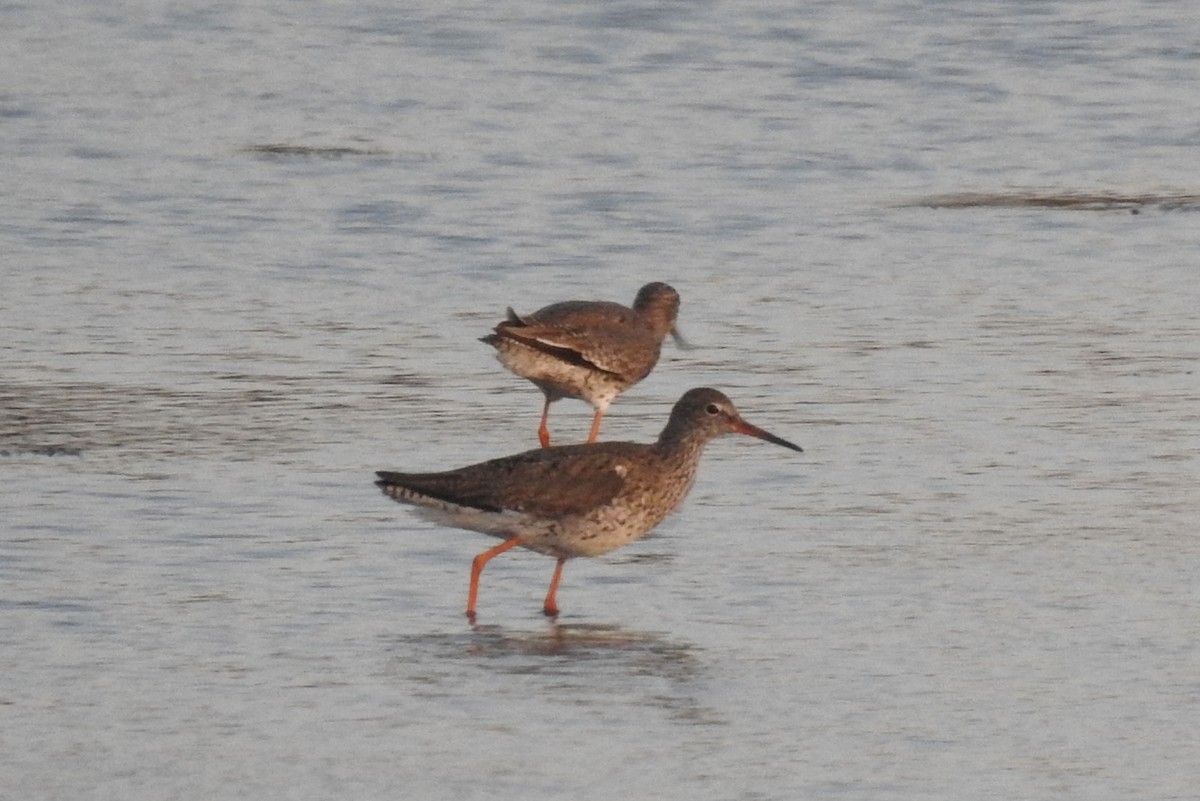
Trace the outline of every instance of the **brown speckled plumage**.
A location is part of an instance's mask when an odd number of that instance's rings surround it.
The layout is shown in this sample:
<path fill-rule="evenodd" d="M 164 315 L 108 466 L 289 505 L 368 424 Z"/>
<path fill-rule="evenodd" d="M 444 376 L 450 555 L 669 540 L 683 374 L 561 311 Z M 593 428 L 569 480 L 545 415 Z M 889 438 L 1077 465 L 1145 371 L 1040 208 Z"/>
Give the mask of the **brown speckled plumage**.
<path fill-rule="evenodd" d="M 621 393 L 647 376 L 658 362 L 664 338 L 669 334 L 679 337 L 675 327 L 680 302 L 678 293 L 665 283 L 654 282 L 639 289 L 632 307 L 601 301 L 569 301 L 552 304 L 528 315 L 518 315 L 509 307 L 506 320 L 496 326 L 493 333 L 480 339 L 496 349 L 498 359 L 512 372 L 533 382 L 546 396 L 538 436 L 544 448 L 550 446 L 547 422 L 550 403 L 565 397 L 586 400 L 595 410 L 589 442 L 595 442 L 602 417 L 610 403 Z"/>
<path fill-rule="evenodd" d="M 476 558 L 473 568 L 467 615 L 473 618 L 479 576 L 488 558 L 516 545 L 556 557 L 559 561 L 544 608 L 547 614 L 557 614 L 555 594 L 563 562 L 571 557 L 600 555 L 645 536 L 679 506 L 693 484 L 703 448 L 713 438 L 729 433 L 743 433 L 799 451 L 799 447 L 744 422 L 728 398 L 715 389 L 699 388 L 688 391 L 675 405 L 667 424 L 656 442 L 649 444 L 622 442 L 572 445 L 533 450 L 440 473 L 379 472 L 377 485 L 395 500 L 417 506 L 420 513 L 440 523 L 478 531 L 502 538 L 506 541 Z"/>

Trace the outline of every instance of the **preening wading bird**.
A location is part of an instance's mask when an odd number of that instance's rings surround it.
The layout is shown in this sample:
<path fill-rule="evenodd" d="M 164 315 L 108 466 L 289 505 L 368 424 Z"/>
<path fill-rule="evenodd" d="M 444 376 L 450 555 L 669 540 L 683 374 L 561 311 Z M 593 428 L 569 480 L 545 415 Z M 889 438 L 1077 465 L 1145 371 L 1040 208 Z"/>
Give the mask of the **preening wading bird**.
<path fill-rule="evenodd" d="M 684 344 L 675 326 L 680 303 L 678 293 L 665 283 L 655 282 L 641 287 L 631 307 L 607 301 L 568 301 L 552 304 L 522 317 L 509 308 L 506 320 L 498 324 L 493 332 L 480 340 L 494 347 L 502 364 L 515 374 L 527 379 L 543 390 L 545 400 L 538 435 L 542 447 L 550 447 L 550 438 L 547 421 L 551 403 L 562 398 L 576 398 L 587 401 L 595 410 L 588 442 L 596 442 L 604 413 L 617 396 L 647 376 L 657 363 L 664 338 L 671 333 L 679 344 Z"/>

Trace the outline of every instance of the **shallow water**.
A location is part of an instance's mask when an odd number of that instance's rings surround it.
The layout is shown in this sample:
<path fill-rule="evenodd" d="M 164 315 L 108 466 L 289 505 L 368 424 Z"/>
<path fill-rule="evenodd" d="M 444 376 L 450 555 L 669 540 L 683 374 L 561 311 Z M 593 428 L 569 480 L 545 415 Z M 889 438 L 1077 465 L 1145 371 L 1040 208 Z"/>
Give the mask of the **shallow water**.
<path fill-rule="evenodd" d="M 23 798 L 736 798 L 1193 797 L 1200 764 L 1191 745 L 1200 708 L 1197 453 L 1200 432 L 1194 206 L 1170 200 L 1197 196 L 1198 23 L 1175 5 L 1063 2 L 945 7 L 935 4 L 463 4 L 402 11 L 379 5 L 218 6 L 196 11 L 48 4 L 0 9 L 3 72 L 23 79 L 0 95 L 4 145 L 0 475 L 8 490 L 0 563 L 0 767 L 6 795 Z M 539 614 L 553 561 L 528 553 L 504 554 L 485 572 L 476 628 L 462 617 L 470 558 L 493 541 L 431 526 L 377 493 L 374 469 L 442 469 L 535 446 L 540 393 L 502 370 L 478 338 L 504 314 L 570 298 L 630 299 L 646 280 L 669 280 L 683 295 L 681 327 L 696 349 L 667 348 L 657 371 L 613 406 L 601 436 L 647 441 L 687 387 L 721 387 L 751 421 L 805 447 L 802 455 L 739 437 L 711 444 L 691 498 L 651 539 L 566 569 L 557 625 Z M 559 442 L 584 438 L 591 411 L 563 401 L 550 418 Z M 1015 198 L 1115 197 L 1113 205 L 1006 202 Z M 931 209 L 931 197 L 990 201 Z"/>

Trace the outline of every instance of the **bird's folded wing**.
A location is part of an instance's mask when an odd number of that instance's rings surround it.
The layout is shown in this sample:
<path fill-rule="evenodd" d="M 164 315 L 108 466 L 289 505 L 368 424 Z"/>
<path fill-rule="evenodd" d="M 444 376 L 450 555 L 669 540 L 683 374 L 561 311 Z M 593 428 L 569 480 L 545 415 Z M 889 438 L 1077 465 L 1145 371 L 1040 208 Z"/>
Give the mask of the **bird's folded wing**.
<path fill-rule="evenodd" d="M 562 327 L 535 323 L 521 326 L 499 326 L 496 331 L 501 335 L 518 341 L 528 346 L 555 356 L 565 361 L 590 367 L 622 377 L 628 371 L 618 360 L 620 355 L 631 350 L 655 349 L 655 341 L 640 328 L 626 329 L 603 329 L 593 330 L 575 327 Z"/>
<path fill-rule="evenodd" d="M 418 474 L 380 473 L 383 483 L 392 483 L 424 496 L 457 505 L 490 512 L 514 511 L 542 517 L 561 517 L 585 513 L 614 499 L 624 487 L 627 469 L 625 460 L 620 458 L 591 458 L 572 454 L 577 448 L 562 448 L 557 453 L 538 450 L 499 459 L 444 473 Z"/>

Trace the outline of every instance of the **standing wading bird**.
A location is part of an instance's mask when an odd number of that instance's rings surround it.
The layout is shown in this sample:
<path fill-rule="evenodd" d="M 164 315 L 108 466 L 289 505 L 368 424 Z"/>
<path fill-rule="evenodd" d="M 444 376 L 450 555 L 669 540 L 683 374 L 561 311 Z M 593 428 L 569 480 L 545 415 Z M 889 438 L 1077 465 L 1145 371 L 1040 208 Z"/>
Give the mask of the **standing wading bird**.
<path fill-rule="evenodd" d="M 587 442 L 596 442 L 602 418 L 608 406 L 618 395 L 647 376 L 657 363 L 664 338 L 670 332 L 680 345 L 684 344 L 675 326 L 680 302 L 678 293 L 665 283 L 657 282 L 641 287 L 631 308 L 607 301 L 568 301 L 552 304 L 524 317 L 508 308 L 507 319 L 496 326 L 493 332 L 480 340 L 494 347 L 502 364 L 512 372 L 535 383 L 546 396 L 538 434 L 542 448 L 551 446 L 547 421 L 551 403 L 565 397 L 584 399 L 596 410 Z"/>
<path fill-rule="evenodd" d="M 558 615 L 556 595 L 564 564 L 572 557 L 601 555 L 645 536 L 679 506 L 694 482 L 701 454 L 708 441 L 728 433 L 744 434 L 798 451 L 802 448 L 744 421 L 730 400 L 716 389 L 700 388 L 687 391 L 675 405 L 659 439 L 651 444 L 610 442 L 537 449 L 444 472 L 432 473 L 378 472 L 376 485 L 395 500 L 416 506 L 418 513 L 441 524 L 482 532 L 504 540 L 475 557 L 472 565 L 466 614 L 474 623 L 479 579 L 490 558 L 518 546 L 558 558 L 543 610 L 550 617 Z"/>

